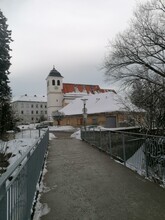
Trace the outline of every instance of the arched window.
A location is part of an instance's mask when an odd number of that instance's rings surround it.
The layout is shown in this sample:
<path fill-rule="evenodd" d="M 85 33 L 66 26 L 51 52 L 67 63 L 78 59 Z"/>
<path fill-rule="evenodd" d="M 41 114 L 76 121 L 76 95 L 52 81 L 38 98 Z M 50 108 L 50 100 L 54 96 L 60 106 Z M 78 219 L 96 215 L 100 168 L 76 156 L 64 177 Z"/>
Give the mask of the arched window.
<path fill-rule="evenodd" d="M 57 85 L 60 86 L 60 80 L 57 80 Z"/>
<path fill-rule="evenodd" d="M 52 83 L 52 85 L 55 85 L 55 80 L 53 78 Z"/>

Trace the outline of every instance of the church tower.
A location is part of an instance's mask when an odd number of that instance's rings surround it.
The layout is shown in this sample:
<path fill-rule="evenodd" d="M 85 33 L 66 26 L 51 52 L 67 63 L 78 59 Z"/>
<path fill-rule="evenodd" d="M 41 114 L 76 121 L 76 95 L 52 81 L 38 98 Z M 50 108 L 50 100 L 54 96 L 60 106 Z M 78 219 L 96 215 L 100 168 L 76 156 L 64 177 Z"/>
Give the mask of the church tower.
<path fill-rule="evenodd" d="M 63 77 L 53 66 L 53 68 L 50 72 L 46 80 L 47 80 L 47 108 L 48 120 L 51 120 L 52 118 L 52 112 L 56 111 L 62 108 L 63 96 L 63 91 L 62 93 L 63 85 Z"/>

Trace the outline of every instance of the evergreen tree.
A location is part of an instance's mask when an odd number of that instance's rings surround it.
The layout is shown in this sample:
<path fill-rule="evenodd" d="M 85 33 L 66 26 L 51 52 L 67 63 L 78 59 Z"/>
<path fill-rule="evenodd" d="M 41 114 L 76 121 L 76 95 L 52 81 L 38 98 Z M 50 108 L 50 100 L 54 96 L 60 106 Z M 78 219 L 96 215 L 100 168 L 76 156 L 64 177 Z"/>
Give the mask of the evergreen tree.
<path fill-rule="evenodd" d="M 11 50 L 9 45 L 12 40 L 11 37 L 11 31 L 8 30 L 8 26 L 6 23 L 7 20 L 3 14 L 1 10 L 0 11 L 0 137 L 7 129 L 11 129 L 13 125 L 12 112 L 10 103 L 11 95 L 11 90 L 9 86 L 9 80 L 8 76 L 10 72 L 9 73 L 9 68 L 11 64 L 10 61 L 11 55 L 10 57 L 10 52 Z"/>

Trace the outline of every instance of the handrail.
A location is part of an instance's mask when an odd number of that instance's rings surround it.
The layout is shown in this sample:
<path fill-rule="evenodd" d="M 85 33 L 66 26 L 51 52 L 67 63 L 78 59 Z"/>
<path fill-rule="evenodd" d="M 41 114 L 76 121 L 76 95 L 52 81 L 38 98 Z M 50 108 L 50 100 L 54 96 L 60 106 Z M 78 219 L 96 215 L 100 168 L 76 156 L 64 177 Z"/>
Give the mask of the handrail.
<path fill-rule="evenodd" d="M 35 143 L 12 165 L 8 169 L 0 178 L 0 219 L 7 220 L 31 220 L 31 211 L 38 181 L 39 181 L 43 165 L 44 164 L 45 154 L 47 150 L 48 142 L 49 130 L 47 130 L 41 137 L 39 140 L 35 141 Z M 34 168 L 35 165 L 35 170 Z"/>
<path fill-rule="evenodd" d="M 37 147 L 37 145 L 38 141 L 37 141 L 26 151 L 28 152 L 24 152 L 24 154 L 16 161 L 15 162 L 11 167 L 9 167 L 7 171 L 0 176 L 0 186 L 4 183 L 19 166 L 23 160 L 27 157 L 31 150 L 35 147 Z"/>
<path fill-rule="evenodd" d="M 38 142 L 39 144 L 41 140 L 42 139 L 38 140 L 22 155 L 21 156 L 12 166 L 7 169 L 7 171 L 0 176 L 0 186 L 8 179 L 15 170 L 21 163 L 29 154 L 31 151 L 32 150 L 38 146 Z M 41 136 L 42 137 L 44 134 Z"/>

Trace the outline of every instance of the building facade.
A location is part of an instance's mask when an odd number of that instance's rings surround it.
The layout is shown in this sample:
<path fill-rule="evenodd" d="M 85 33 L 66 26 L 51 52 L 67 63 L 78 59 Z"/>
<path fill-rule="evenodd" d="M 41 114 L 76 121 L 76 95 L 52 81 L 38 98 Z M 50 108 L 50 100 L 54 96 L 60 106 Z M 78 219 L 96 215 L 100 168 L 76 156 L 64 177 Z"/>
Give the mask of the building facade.
<path fill-rule="evenodd" d="M 67 83 L 63 83 L 63 77 L 53 66 L 53 68 L 50 72 L 46 80 L 47 80 L 47 102 L 48 116 L 48 120 L 51 120 L 53 112 L 58 111 L 64 107 L 65 106 L 69 104 L 69 103 L 77 98 L 81 98 L 86 95 L 88 94 L 92 94 L 103 93 L 110 91 L 115 92 L 114 90 L 106 89 L 102 89 L 98 86 L 100 85 L 79 84 Z"/>
<path fill-rule="evenodd" d="M 107 93 L 102 93 L 91 95 L 84 96 L 82 100 L 82 98 L 78 98 L 73 101 L 63 108 L 60 111 L 64 113 L 65 117 L 60 122 L 62 126 L 68 125 L 76 127 L 92 125 L 97 125 L 102 126 L 108 128 L 114 128 L 121 127 L 136 126 L 142 124 L 145 112 L 138 109 L 134 106 L 133 105 L 129 107 L 129 103 L 123 103 L 118 95 L 113 92 L 105 92 Z M 84 117 L 83 112 L 84 104 L 83 100 L 86 100 L 85 109 L 86 114 L 87 112 L 87 116 L 84 124 Z"/>
<path fill-rule="evenodd" d="M 41 119 L 44 120 L 44 119 L 47 120 L 47 98 L 46 96 L 42 96 L 42 97 L 34 95 L 35 96 L 28 96 L 26 93 L 25 95 L 18 97 L 13 98 L 12 103 L 12 108 L 16 117 L 18 120 L 18 124 L 23 124 L 36 123 L 40 121 Z"/>

